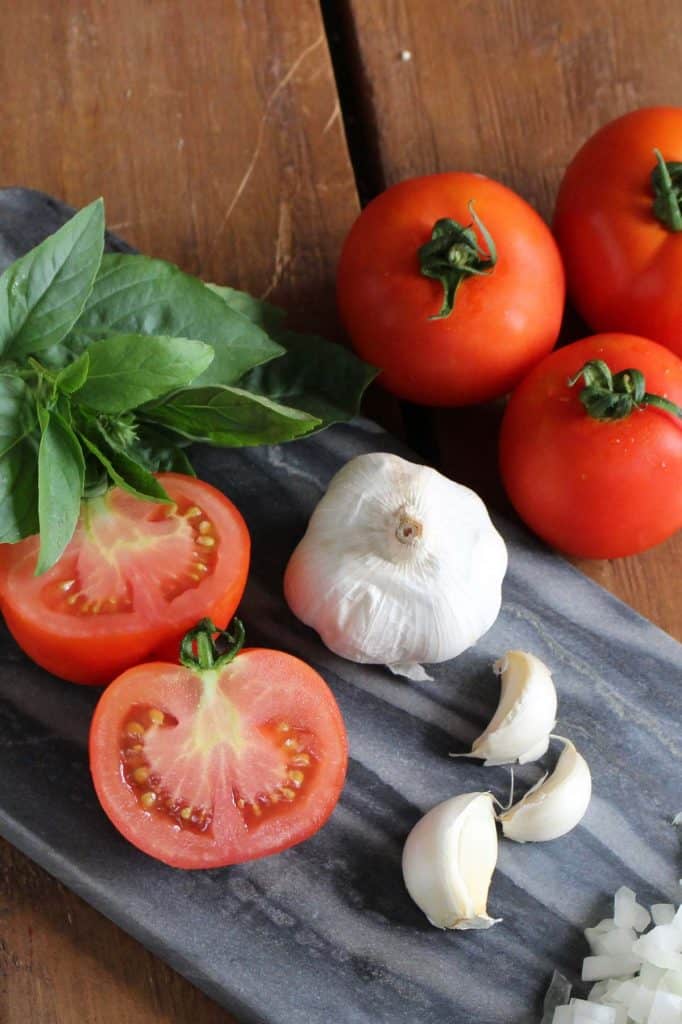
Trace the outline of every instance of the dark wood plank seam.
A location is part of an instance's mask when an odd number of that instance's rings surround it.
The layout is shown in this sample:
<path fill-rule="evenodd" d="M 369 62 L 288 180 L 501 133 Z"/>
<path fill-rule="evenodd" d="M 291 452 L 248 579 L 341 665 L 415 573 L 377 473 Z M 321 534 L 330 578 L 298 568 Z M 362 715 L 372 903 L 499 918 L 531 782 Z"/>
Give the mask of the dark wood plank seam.
<path fill-rule="evenodd" d="M 379 133 L 374 109 L 370 101 L 371 86 L 363 67 L 355 23 L 348 0 L 320 0 L 320 7 L 333 67 L 342 120 L 359 199 L 362 207 L 386 188 L 379 150 Z M 408 443 L 426 462 L 439 463 L 440 457 L 431 411 L 423 407 L 407 402 L 399 402 Z"/>

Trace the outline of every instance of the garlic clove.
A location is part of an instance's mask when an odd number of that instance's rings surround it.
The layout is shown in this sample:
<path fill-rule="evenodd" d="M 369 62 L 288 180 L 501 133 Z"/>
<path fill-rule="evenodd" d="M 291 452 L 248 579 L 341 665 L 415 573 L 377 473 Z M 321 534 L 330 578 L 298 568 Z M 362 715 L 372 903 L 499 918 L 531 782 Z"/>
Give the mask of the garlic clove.
<path fill-rule="evenodd" d="M 506 837 L 519 842 L 532 842 L 552 840 L 564 835 L 578 824 L 586 812 L 591 796 L 591 774 L 586 761 L 578 752 L 571 741 L 562 737 L 555 737 L 565 744 L 553 773 L 534 785 L 516 804 L 498 816 Z"/>
<path fill-rule="evenodd" d="M 497 859 L 498 844 L 492 795 L 488 791 L 458 795 L 439 804 L 422 817 L 409 834 L 404 846 L 402 862 L 404 881 L 409 894 L 435 927 L 460 930 L 489 928 L 500 920 L 489 917 L 486 908 L 488 891 Z"/>
<path fill-rule="evenodd" d="M 556 722 L 557 696 L 549 669 L 541 660 L 528 652 L 511 650 L 495 662 L 493 669 L 501 678 L 501 688 L 498 706 L 492 719 L 486 729 L 474 742 L 469 756 L 480 758 L 489 766 L 518 762 L 523 764 L 541 757 L 548 750 L 550 734 Z"/>

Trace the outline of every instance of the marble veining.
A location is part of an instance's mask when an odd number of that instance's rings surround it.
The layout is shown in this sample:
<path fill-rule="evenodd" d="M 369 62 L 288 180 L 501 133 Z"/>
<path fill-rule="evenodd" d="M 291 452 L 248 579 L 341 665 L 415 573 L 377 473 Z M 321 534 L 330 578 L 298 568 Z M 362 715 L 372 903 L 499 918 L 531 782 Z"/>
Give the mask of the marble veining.
<path fill-rule="evenodd" d="M 275 857 L 220 871 L 178 872 L 155 862 L 124 843 L 99 809 L 87 771 L 86 730 L 98 692 L 52 679 L 20 654 L 3 627 L 0 637 L 0 832 L 247 1023 L 274 1024 L 529 1024 L 539 1020 L 541 997 L 555 965 L 574 978 L 586 951 L 580 928 L 608 910 L 610 894 L 625 882 L 649 902 L 678 898 L 679 838 L 669 819 L 682 805 L 680 685 L 682 681 L 682 647 L 508 522 L 497 522 L 511 550 L 500 618 L 474 649 L 452 662 L 433 667 L 433 682 L 409 684 L 378 668 L 347 663 L 326 650 L 313 632 L 293 618 L 282 599 L 282 569 L 328 479 L 348 458 L 363 451 L 403 449 L 375 424 L 360 420 L 291 445 L 245 451 L 201 451 L 196 460 L 199 475 L 226 490 L 247 518 L 253 539 L 253 569 L 241 611 L 251 643 L 279 647 L 307 659 L 327 678 L 345 714 L 352 758 L 344 795 L 330 822 L 311 841 Z M 509 771 L 447 758 L 448 752 L 465 750 L 495 708 L 498 684 L 489 667 L 509 646 L 530 649 L 552 667 L 559 695 L 558 732 L 571 736 L 592 767 L 595 795 L 582 825 L 562 840 L 533 846 L 502 842 L 488 908 L 504 922 L 487 932 L 445 933 L 431 928 L 401 886 L 400 858 L 404 837 L 421 814 L 436 802 L 460 792 L 491 788 L 504 801 L 509 789 Z M 0 191 L 0 262 L 4 264 L 60 224 L 66 209 L 38 192 Z M 520 785 L 532 783 L 542 767 L 529 764 L 516 772 Z"/>

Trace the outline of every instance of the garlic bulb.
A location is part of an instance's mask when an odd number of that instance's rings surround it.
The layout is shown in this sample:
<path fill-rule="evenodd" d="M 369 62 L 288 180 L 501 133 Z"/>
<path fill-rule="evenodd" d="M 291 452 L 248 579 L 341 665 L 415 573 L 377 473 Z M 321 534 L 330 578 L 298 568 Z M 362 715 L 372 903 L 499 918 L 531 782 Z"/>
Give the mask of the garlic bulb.
<path fill-rule="evenodd" d="M 496 863 L 498 843 L 492 794 L 485 792 L 460 795 L 442 802 L 423 816 L 408 835 L 403 852 L 402 864 L 404 881 L 409 894 L 434 926 L 445 929 L 486 929 L 498 922 L 487 914 L 486 905 L 489 886 Z"/>
<path fill-rule="evenodd" d="M 497 709 L 487 728 L 474 742 L 469 756 L 484 759 L 486 767 L 517 762 L 521 764 L 535 760 L 547 752 L 551 732 L 555 724 L 557 705 L 557 695 L 549 669 L 542 661 L 530 653 L 513 650 L 494 663 L 494 671 L 501 676 L 501 691 Z"/>
<path fill-rule="evenodd" d="M 372 453 L 353 458 L 336 474 L 311 517 L 306 533 L 291 557 L 283 582 L 288 605 L 303 622 L 317 630 L 324 643 L 337 654 L 356 662 L 385 664 L 394 672 L 415 679 L 428 678 L 420 663 L 448 661 L 472 645 L 497 619 L 501 602 L 501 585 L 507 566 L 506 546 L 491 522 L 483 502 L 473 491 L 453 482 L 431 468 L 414 464 L 389 453 Z"/>
<path fill-rule="evenodd" d="M 499 816 L 505 837 L 520 842 L 545 841 L 555 839 L 566 834 L 578 824 L 586 812 L 591 796 L 591 774 L 588 766 L 571 741 L 562 737 L 555 737 L 565 744 L 553 773 L 543 778 L 524 795 L 522 799 Z"/>

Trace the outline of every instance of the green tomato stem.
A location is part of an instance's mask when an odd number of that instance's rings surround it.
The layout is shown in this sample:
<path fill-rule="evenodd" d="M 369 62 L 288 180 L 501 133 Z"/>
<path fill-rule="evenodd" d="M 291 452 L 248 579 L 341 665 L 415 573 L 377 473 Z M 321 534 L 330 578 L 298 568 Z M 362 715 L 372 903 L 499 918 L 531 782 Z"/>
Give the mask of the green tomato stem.
<path fill-rule="evenodd" d="M 614 421 L 626 418 L 636 410 L 640 410 L 648 406 L 654 406 L 678 418 L 682 418 L 682 407 L 662 396 L 647 392 L 644 374 L 638 369 L 630 368 L 614 374 L 603 360 L 592 360 L 585 363 L 583 367 L 566 382 L 571 388 L 582 378 L 585 384 L 578 397 L 591 418 L 606 422 Z"/>
<path fill-rule="evenodd" d="M 483 222 L 477 214 L 472 201 L 467 205 L 473 222 L 466 227 L 449 218 L 441 218 L 434 225 L 430 240 L 421 246 L 418 252 L 420 271 L 423 276 L 440 281 L 443 288 L 443 300 L 440 310 L 428 319 L 445 319 L 452 313 L 457 292 L 463 281 L 470 276 L 485 276 L 492 272 L 497 262 L 497 252 L 493 238 Z M 481 249 L 475 229 L 479 231 L 487 250 Z"/>
<path fill-rule="evenodd" d="M 192 629 L 185 634 L 181 644 L 180 663 L 190 669 L 201 672 L 221 669 L 234 660 L 242 648 L 245 640 L 245 631 L 242 623 L 236 616 L 227 630 L 221 630 L 208 618 L 203 619 Z M 227 649 L 220 654 L 216 642 L 221 640 L 226 641 L 228 645 Z M 217 633 L 217 641 L 213 640 Z"/>
<path fill-rule="evenodd" d="M 659 149 L 654 149 L 657 163 L 652 172 L 652 185 L 654 193 L 653 211 L 658 220 L 668 229 L 675 232 L 682 231 L 682 163 L 672 161 L 666 162 Z"/>

